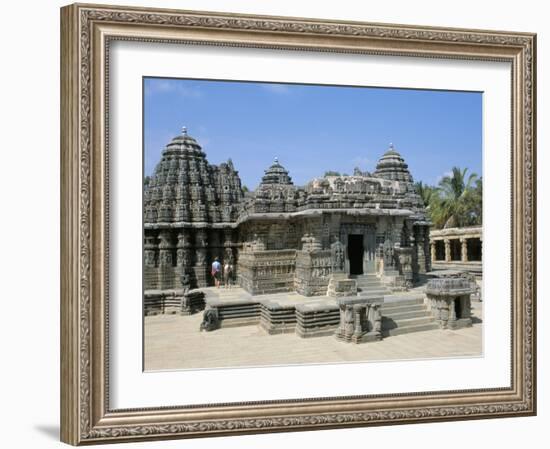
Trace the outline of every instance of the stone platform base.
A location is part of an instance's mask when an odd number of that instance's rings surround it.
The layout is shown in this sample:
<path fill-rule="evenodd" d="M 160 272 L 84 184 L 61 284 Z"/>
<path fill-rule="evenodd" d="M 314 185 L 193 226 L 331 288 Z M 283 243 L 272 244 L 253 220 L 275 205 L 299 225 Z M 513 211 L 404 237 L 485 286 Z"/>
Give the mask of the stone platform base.
<path fill-rule="evenodd" d="M 260 306 L 260 327 L 270 334 L 291 333 L 295 332 L 296 322 L 295 304 L 282 304 L 276 301 L 262 300 Z"/>
<path fill-rule="evenodd" d="M 180 315 L 190 315 L 202 310 L 205 308 L 205 297 L 204 293 L 200 290 L 192 290 L 183 295 L 180 301 Z"/>
<path fill-rule="evenodd" d="M 321 300 L 319 301 L 314 301 L 296 306 L 296 334 L 303 338 L 332 335 L 339 324 L 339 306 L 333 301 Z"/>
<path fill-rule="evenodd" d="M 260 303 L 250 298 L 236 298 L 223 300 L 207 295 L 206 302 L 208 307 L 217 311 L 219 327 L 231 327 L 249 325 L 255 325 L 259 324 L 260 318 Z"/>
<path fill-rule="evenodd" d="M 307 297 L 294 293 L 275 294 L 258 296 L 252 296 L 241 288 L 219 289 L 211 287 L 204 290 L 206 294 L 205 300 L 208 307 L 216 310 L 218 320 L 218 327 L 223 328 L 246 326 L 257 326 L 268 334 L 295 334 L 299 337 L 306 338 L 334 335 L 340 323 L 340 311 L 338 303 L 344 298 L 320 297 Z M 438 329 L 438 325 L 427 309 L 424 299 L 424 293 L 417 291 L 408 293 L 388 295 L 378 299 L 378 302 L 384 301 L 380 309 L 382 315 L 381 324 L 381 332 L 374 332 L 368 327 L 353 337 L 353 331 L 349 332 L 347 341 L 357 343 L 376 341 L 380 338 L 407 333 Z M 352 302 L 368 302 L 373 299 L 359 296 L 352 298 Z M 459 323 L 464 328 L 468 323 Z"/>
<path fill-rule="evenodd" d="M 175 314 L 179 312 L 181 299 L 183 296 L 183 289 L 172 289 L 168 290 L 146 290 L 144 293 L 144 312 L 145 316 L 151 316 L 159 314 Z"/>

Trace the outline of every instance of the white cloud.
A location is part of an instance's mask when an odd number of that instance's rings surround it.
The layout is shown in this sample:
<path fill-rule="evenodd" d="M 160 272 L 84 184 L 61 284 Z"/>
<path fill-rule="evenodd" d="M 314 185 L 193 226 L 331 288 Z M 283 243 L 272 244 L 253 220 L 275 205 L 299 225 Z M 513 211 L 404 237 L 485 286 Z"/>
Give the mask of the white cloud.
<path fill-rule="evenodd" d="M 451 172 L 453 171 L 448 171 L 446 172 L 445 172 L 441 175 L 437 177 L 435 184 L 437 185 L 444 177 L 451 177 L 453 173 Z"/>
<path fill-rule="evenodd" d="M 154 93 L 164 94 L 168 93 L 177 95 L 188 98 L 198 98 L 202 96 L 202 92 L 197 88 L 192 88 L 185 86 L 181 80 L 161 79 L 149 79 L 146 85 L 145 92 L 146 95 L 156 94 Z"/>
<path fill-rule="evenodd" d="M 262 84 L 262 87 L 266 90 L 272 93 L 279 94 L 283 95 L 290 94 L 291 90 L 288 85 L 280 84 Z"/>

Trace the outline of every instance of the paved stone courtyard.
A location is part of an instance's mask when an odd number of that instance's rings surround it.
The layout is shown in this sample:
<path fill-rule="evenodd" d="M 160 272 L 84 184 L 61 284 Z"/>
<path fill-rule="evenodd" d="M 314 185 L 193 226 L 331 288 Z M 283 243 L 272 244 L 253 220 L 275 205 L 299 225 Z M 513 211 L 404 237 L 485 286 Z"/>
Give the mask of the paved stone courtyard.
<path fill-rule="evenodd" d="M 170 315 L 145 316 L 144 329 L 144 367 L 146 371 L 157 370 L 240 367 L 275 365 L 307 364 L 414 359 L 460 357 L 473 357 L 482 355 L 482 302 L 472 302 L 473 327 L 456 330 L 432 330 L 388 337 L 381 341 L 358 344 L 343 344 L 331 336 L 308 338 L 301 338 L 293 333 L 269 335 L 257 325 L 223 328 L 210 332 L 200 332 L 199 327 L 202 320 L 202 312 L 190 316 Z M 237 292 L 225 293 L 232 296 Z"/>

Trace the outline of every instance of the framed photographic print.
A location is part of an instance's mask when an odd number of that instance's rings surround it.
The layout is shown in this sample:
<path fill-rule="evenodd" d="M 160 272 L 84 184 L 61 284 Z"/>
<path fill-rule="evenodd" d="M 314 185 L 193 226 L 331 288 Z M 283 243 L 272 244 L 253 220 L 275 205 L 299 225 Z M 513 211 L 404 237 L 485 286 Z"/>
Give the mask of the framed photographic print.
<path fill-rule="evenodd" d="M 530 415 L 536 414 L 535 169 L 536 36 L 528 33 L 441 28 L 92 5 L 71 5 L 61 9 L 62 45 L 61 97 L 62 247 L 61 411 L 62 441 L 73 444 L 113 442 Z"/>

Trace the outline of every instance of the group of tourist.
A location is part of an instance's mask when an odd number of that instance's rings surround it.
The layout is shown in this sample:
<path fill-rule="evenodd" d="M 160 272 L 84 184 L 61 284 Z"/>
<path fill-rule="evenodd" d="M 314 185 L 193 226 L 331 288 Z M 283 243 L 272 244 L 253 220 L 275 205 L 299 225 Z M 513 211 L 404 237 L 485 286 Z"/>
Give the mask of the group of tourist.
<path fill-rule="evenodd" d="M 216 288 L 220 288 L 223 279 L 223 284 L 225 288 L 231 288 L 232 284 L 233 270 L 233 266 L 228 260 L 223 266 L 223 274 L 222 272 L 222 265 L 217 257 L 212 264 L 211 272 Z"/>

